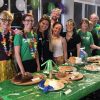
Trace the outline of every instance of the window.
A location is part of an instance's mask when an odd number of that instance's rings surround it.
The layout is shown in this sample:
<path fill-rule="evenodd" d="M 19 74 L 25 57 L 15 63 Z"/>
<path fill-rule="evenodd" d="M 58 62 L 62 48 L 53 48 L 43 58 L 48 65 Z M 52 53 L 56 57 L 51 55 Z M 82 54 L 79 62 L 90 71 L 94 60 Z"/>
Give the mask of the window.
<path fill-rule="evenodd" d="M 79 24 L 82 18 L 82 3 L 74 2 L 74 19 L 77 27 L 79 28 L 80 25 Z"/>
<path fill-rule="evenodd" d="M 91 5 L 87 4 L 85 6 L 85 17 L 88 18 L 89 18 L 89 16 L 93 13 L 95 13 L 95 5 Z"/>

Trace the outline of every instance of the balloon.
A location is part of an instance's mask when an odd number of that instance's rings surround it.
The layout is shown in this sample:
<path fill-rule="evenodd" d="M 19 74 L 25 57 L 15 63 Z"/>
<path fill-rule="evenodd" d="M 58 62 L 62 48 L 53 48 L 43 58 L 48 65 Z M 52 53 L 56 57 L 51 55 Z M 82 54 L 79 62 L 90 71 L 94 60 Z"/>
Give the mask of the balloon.
<path fill-rule="evenodd" d="M 62 3 L 58 3 L 58 6 L 61 10 L 62 8 L 62 13 L 66 12 L 65 11 L 65 8 L 63 4 Z"/>
<path fill-rule="evenodd" d="M 24 11 L 25 9 L 25 1 L 23 0 L 16 0 L 16 8 L 20 11 Z"/>
<path fill-rule="evenodd" d="M 54 3 L 51 3 L 51 1 L 48 5 L 48 12 L 51 13 L 51 12 L 55 7 Z"/>
<path fill-rule="evenodd" d="M 4 4 L 4 0 L 0 0 L 0 6 L 1 8 Z"/>
<path fill-rule="evenodd" d="M 39 0 L 31 0 L 31 4 L 33 9 L 37 9 L 39 6 Z"/>

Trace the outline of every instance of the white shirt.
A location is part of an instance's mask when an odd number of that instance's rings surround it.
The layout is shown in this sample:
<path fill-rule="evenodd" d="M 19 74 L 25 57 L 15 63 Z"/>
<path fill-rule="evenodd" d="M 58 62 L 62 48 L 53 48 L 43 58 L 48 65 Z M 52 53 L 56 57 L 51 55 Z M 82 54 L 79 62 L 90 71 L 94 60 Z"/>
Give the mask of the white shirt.
<path fill-rule="evenodd" d="M 62 41 L 62 37 L 58 37 L 60 38 L 52 38 L 52 42 L 53 52 L 53 57 L 56 57 L 63 56 L 63 48 Z"/>

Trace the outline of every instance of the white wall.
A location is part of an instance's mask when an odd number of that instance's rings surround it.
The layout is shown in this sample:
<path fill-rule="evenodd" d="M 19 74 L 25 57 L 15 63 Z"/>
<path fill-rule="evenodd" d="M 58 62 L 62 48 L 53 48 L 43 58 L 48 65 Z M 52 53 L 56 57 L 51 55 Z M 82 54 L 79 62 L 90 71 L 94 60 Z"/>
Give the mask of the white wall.
<path fill-rule="evenodd" d="M 64 27 L 64 31 L 66 31 L 65 25 L 66 27 L 66 21 L 69 19 L 73 19 L 74 13 L 74 0 L 62 0 L 62 5 L 63 3 L 65 7 L 68 8 L 68 12 L 63 14 L 62 13 L 61 20 L 61 21 Z"/>

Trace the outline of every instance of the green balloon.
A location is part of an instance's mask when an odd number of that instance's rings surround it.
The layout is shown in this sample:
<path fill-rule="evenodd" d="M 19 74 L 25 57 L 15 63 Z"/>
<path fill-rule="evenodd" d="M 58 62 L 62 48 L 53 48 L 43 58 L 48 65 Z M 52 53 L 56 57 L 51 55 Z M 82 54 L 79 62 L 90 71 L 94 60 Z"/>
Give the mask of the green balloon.
<path fill-rule="evenodd" d="M 51 12 L 55 7 L 54 3 L 51 3 L 51 1 L 48 5 L 48 13 L 52 13 Z"/>
<path fill-rule="evenodd" d="M 37 9 L 39 6 L 39 0 L 31 0 L 31 4 L 33 9 Z"/>

